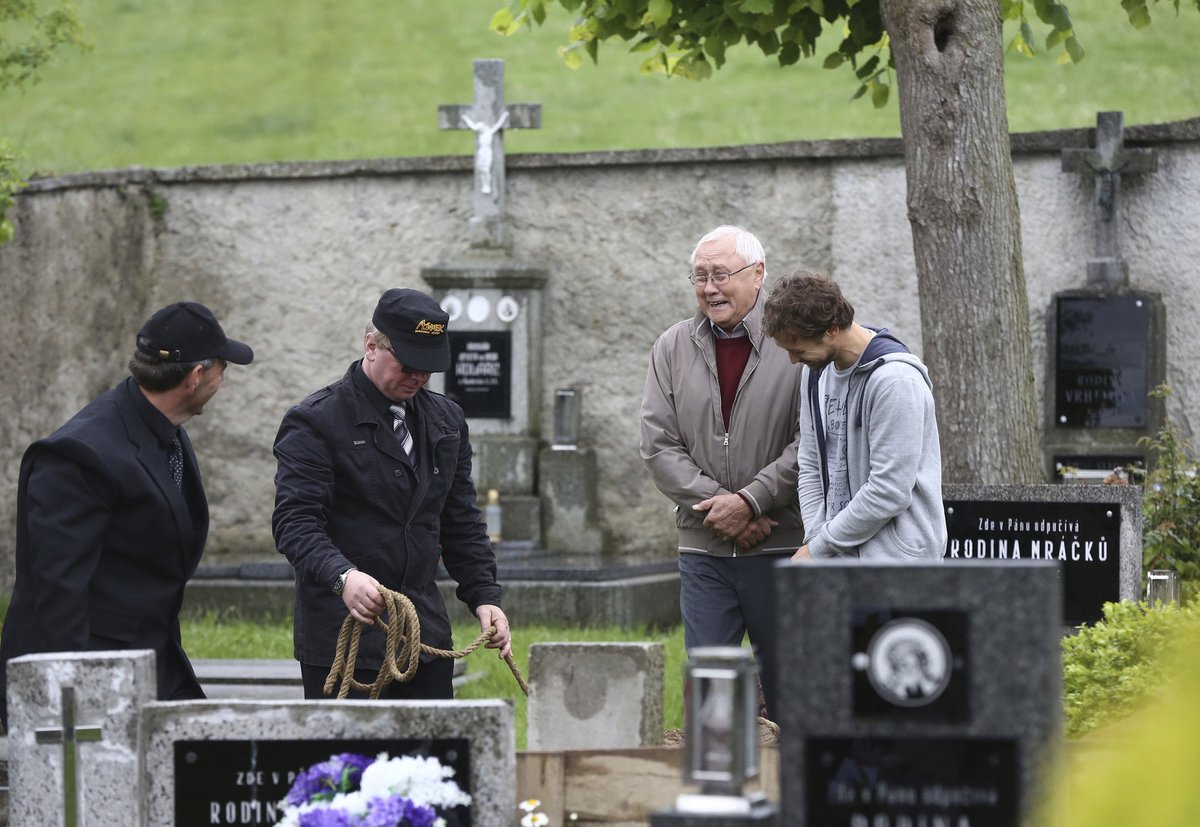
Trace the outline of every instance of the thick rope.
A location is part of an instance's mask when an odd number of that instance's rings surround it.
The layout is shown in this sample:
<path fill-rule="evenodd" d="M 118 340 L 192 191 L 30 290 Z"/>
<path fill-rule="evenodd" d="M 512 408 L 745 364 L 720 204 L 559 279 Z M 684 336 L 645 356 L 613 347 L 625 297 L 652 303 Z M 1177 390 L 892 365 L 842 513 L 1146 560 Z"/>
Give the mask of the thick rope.
<path fill-rule="evenodd" d="M 332 695 L 340 677 L 341 685 L 337 692 L 337 699 L 346 699 L 351 689 L 368 692 L 371 699 L 378 699 L 384 687 L 393 681 L 406 682 L 411 680 L 419 666 L 419 658 L 422 653 L 444 658 L 456 659 L 466 657 L 491 638 L 497 631 L 493 625 L 479 635 L 474 642 L 461 651 L 440 649 L 420 643 L 420 623 L 414 604 L 404 595 L 381 586 L 380 590 L 386 608 L 373 622 L 386 633 L 384 661 L 374 682 L 370 684 L 361 683 L 354 678 L 355 666 L 363 625 L 348 614 L 340 628 L 334 662 L 324 684 L 324 694 Z M 510 653 L 504 658 L 520 688 L 528 696 L 528 687 Z"/>

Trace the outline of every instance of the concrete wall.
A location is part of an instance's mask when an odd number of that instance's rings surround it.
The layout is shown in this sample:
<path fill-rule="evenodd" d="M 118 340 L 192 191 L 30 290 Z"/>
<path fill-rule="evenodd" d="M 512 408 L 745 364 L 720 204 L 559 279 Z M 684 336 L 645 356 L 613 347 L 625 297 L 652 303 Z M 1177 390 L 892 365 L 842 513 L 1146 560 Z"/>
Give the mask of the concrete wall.
<path fill-rule="evenodd" d="M 211 305 L 229 333 L 255 346 L 254 365 L 229 368 L 225 389 L 189 428 L 201 459 L 214 519 L 206 562 L 275 558 L 268 525 L 273 496 L 271 442 L 286 407 L 338 376 L 360 354 L 361 330 L 379 294 L 389 286 L 421 287 L 420 268 L 462 257 L 470 209 L 471 160 L 458 157 L 105 172 L 34 181 L 12 211 L 18 237 L 0 252 L 0 368 L 8 393 L 0 397 L 0 579 L 11 578 L 17 471 L 27 443 L 53 430 L 92 397 L 122 377 L 136 329 L 154 309 L 182 298 Z M 860 321 L 892 327 L 920 353 L 919 313 L 900 143 L 893 140 L 794 143 L 700 150 L 509 156 L 507 190 L 516 259 L 551 273 L 544 297 L 543 435 L 550 433 L 550 395 L 554 387 L 583 387 L 583 434 L 599 457 L 600 521 L 613 550 L 670 553 L 674 536 L 669 504 L 652 486 L 637 455 L 638 409 L 650 345 L 663 329 L 695 309 L 686 260 L 698 236 L 719 223 L 743 223 L 763 239 L 771 276 L 799 268 L 831 270 L 855 305 Z M 1169 414 L 1191 435 L 1200 386 L 1200 292 L 1195 288 L 1200 250 L 1200 119 L 1126 130 L 1127 141 L 1160 149 L 1158 172 L 1123 180 L 1124 248 L 1134 286 L 1163 294 L 1168 304 L 1168 379 L 1175 387 Z M 1054 291 L 1082 286 L 1092 245 L 1093 183 L 1060 171 L 1060 148 L 1091 145 L 1090 129 L 1013 136 L 1038 387 L 1046 369 L 1045 314 Z M 1004 388 L 978 388 L 978 393 L 1003 394 Z"/>

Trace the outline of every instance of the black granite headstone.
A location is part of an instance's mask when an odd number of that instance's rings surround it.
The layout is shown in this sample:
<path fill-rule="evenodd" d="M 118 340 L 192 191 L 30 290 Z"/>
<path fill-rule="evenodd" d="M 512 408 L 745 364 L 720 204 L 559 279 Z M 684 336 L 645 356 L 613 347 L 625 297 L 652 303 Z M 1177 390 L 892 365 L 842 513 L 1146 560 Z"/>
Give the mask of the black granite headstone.
<path fill-rule="evenodd" d="M 811 737 L 806 744 L 806 757 L 808 798 L 805 824 L 832 827 L 873 827 L 877 825 L 969 825 L 973 827 L 1017 827 L 1021 810 L 1018 777 L 1018 750 L 1014 738 L 935 738 L 910 736 L 906 737 Z"/>
<path fill-rule="evenodd" d="M 175 826 L 180 827 L 219 824 L 228 825 L 275 824 L 285 811 L 280 805 L 300 772 L 335 755 L 348 752 L 372 758 L 385 751 L 391 758 L 406 755 L 435 757 L 444 765 L 454 770 L 454 780 L 465 793 L 470 793 L 470 752 L 466 739 L 410 740 L 332 740 L 270 740 L 180 741 L 175 743 Z M 460 806 L 445 813 L 447 827 L 469 827 L 471 819 L 470 807 Z"/>
<path fill-rule="evenodd" d="M 1062 427 L 1087 428 L 1142 428 L 1147 425 L 1150 360 L 1150 308 L 1148 302 L 1135 295 L 1107 296 L 1056 296 L 1055 425 Z"/>
<path fill-rule="evenodd" d="M 445 377 L 445 395 L 460 405 L 468 418 L 495 419 L 507 419 L 511 417 L 512 352 L 510 331 L 450 331 L 451 366 Z"/>
<path fill-rule="evenodd" d="M 1060 564 L 1062 573 L 1064 622 L 1070 626 L 1096 622 L 1103 616 L 1103 603 L 1120 601 L 1120 564 L 1121 508 L 1111 503 L 1010 501 L 959 501 L 947 499 L 945 503 L 948 535 L 945 560 L 1000 562 L 1007 560 L 1048 560 Z"/>

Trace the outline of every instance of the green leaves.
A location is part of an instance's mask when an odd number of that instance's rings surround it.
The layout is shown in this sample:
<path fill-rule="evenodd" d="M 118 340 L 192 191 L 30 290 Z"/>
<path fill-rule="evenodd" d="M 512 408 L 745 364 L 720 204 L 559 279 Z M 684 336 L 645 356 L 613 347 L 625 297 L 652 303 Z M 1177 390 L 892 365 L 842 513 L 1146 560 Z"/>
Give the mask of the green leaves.
<path fill-rule="evenodd" d="M 1063 638 L 1064 704 L 1067 736 L 1078 738 L 1099 727 L 1127 716 L 1143 701 L 1168 682 L 1171 668 L 1171 652 L 1187 631 L 1196 629 L 1200 616 L 1195 607 L 1151 609 L 1140 603 L 1105 603 L 1103 620 L 1090 627 L 1081 627 L 1077 634 Z"/>
<path fill-rule="evenodd" d="M 1149 25 L 1151 21 L 1150 15 L 1145 0 L 1122 0 L 1121 4 L 1123 9 L 1126 11 L 1129 21 L 1134 27 L 1139 29 Z M 1176 11 L 1178 11 L 1178 2 L 1176 2 Z"/>
<path fill-rule="evenodd" d="M 5 142 L 0 141 L 0 248 L 13 238 L 14 227 L 6 215 L 7 211 L 14 203 L 13 196 L 26 185 L 20 177 L 16 165 L 16 158 Z"/>
<path fill-rule="evenodd" d="M 1085 56 L 1085 51 L 1075 34 L 1070 14 L 1066 5 L 1052 0 L 1001 0 L 1001 14 L 1005 21 L 1019 21 L 1019 29 L 1009 41 L 1008 50 L 1033 59 L 1037 50 L 1035 46 L 1036 36 L 1028 15 L 1030 4 L 1039 21 L 1049 26 L 1051 30 L 1045 39 L 1045 50 L 1050 51 L 1061 45 L 1064 50 L 1057 59 L 1058 63 L 1079 63 Z M 1123 2 L 1144 3 L 1144 0 L 1123 0 Z"/>
<path fill-rule="evenodd" d="M 40 7 L 40 0 L 0 0 L 0 23 L 6 24 L 0 30 L 0 89 L 23 85 L 34 80 L 38 71 L 48 61 L 55 50 L 64 45 L 87 46 L 79 37 L 80 28 L 74 6 L 67 0 L 58 0 L 48 11 Z M 8 34 L 12 31 L 18 32 L 15 38 Z"/>

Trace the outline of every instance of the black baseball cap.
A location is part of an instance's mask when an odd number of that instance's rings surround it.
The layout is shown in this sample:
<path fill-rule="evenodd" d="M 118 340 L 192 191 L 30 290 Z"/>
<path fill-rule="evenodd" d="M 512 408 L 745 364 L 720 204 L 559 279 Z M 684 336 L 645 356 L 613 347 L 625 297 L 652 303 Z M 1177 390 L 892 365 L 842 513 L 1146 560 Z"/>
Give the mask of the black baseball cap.
<path fill-rule="evenodd" d="M 206 306 L 195 302 L 179 302 L 158 310 L 143 326 L 137 335 L 136 346 L 139 352 L 164 362 L 192 363 L 219 357 L 228 362 L 241 365 L 249 364 L 253 358 L 253 350 L 244 343 L 228 338 L 213 314 Z"/>
<path fill-rule="evenodd" d="M 417 290 L 394 288 L 386 291 L 379 300 L 372 317 L 373 326 L 389 339 L 394 355 L 405 366 L 418 371 L 444 372 L 449 369 L 451 360 L 447 328 L 449 317 L 432 297 Z"/>

